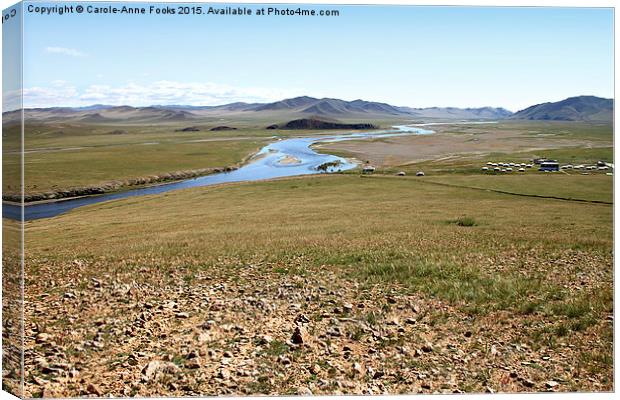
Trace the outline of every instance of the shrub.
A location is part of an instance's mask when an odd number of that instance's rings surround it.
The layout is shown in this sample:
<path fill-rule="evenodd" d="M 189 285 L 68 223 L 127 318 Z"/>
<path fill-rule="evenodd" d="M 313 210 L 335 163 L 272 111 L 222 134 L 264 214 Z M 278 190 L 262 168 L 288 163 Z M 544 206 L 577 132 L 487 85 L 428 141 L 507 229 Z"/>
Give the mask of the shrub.
<path fill-rule="evenodd" d="M 467 227 L 477 226 L 477 222 L 473 218 L 469 217 L 461 217 L 457 219 L 450 222 L 458 226 Z"/>

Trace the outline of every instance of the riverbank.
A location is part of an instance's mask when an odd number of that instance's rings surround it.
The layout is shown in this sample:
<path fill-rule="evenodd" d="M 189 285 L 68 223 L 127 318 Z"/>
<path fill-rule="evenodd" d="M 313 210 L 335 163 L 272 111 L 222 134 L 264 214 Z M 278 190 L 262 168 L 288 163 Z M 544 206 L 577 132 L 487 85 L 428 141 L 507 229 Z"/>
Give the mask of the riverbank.
<path fill-rule="evenodd" d="M 80 187 L 62 188 L 51 191 L 39 193 L 25 193 L 23 201 L 31 205 L 38 204 L 49 203 L 62 200 L 68 200 L 112 193 L 120 193 L 125 191 L 173 183 L 218 173 L 230 172 L 238 169 L 248 163 L 255 161 L 260 149 L 256 149 L 251 153 L 247 154 L 241 161 L 230 166 L 194 169 L 190 170 L 178 171 L 123 180 L 116 180 L 100 184 Z M 13 193 L 3 194 L 2 200 L 14 204 L 21 204 L 21 195 Z"/>
<path fill-rule="evenodd" d="M 78 198 L 109 193 L 121 192 L 127 190 L 153 186 L 159 184 L 171 183 L 208 175 L 215 173 L 228 172 L 238 169 L 238 166 L 218 168 L 206 168 L 194 170 L 183 171 L 179 171 L 119 181 L 113 181 L 98 185 L 74 188 L 59 189 L 54 191 L 49 191 L 41 193 L 28 193 L 24 195 L 24 202 L 33 204 Z M 12 194 L 3 194 L 2 200 L 13 203 L 20 203 L 22 197 L 18 194 Z"/>
<path fill-rule="evenodd" d="M 157 185 L 145 186 L 135 189 L 129 189 L 122 191 L 103 193 L 91 196 L 75 196 L 75 192 L 66 192 L 69 196 L 73 194 L 72 198 L 65 201 L 57 201 L 45 199 L 24 209 L 23 218 L 28 220 L 51 217 L 68 211 L 74 208 L 105 201 L 142 195 L 163 193 L 169 191 L 193 187 L 214 185 L 229 182 L 254 181 L 280 177 L 344 171 L 355 168 L 357 166 L 344 158 L 328 154 L 321 154 L 312 150 L 311 146 L 317 142 L 350 140 L 432 133 L 431 131 L 409 126 L 399 125 L 385 131 L 336 134 L 330 136 L 312 137 L 298 137 L 275 141 L 262 148 L 258 152 L 246 157 L 243 166 L 225 173 L 219 173 Z M 3 209 L 3 218 L 22 219 L 22 210 L 14 205 L 6 203 Z M 283 158 L 294 158 L 300 161 L 295 163 L 280 163 Z M 327 168 L 330 166 L 337 166 L 337 170 Z"/>
<path fill-rule="evenodd" d="M 107 186 L 124 186 L 128 183 L 133 183 L 132 189 L 140 186 L 140 182 L 136 184 L 135 180 L 152 183 L 164 181 L 171 182 L 175 179 L 152 179 L 156 176 L 173 175 L 177 172 L 184 172 L 183 176 L 195 176 L 209 174 L 212 169 L 223 169 L 227 167 L 239 167 L 242 161 L 274 139 L 270 138 L 247 138 L 254 132 L 250 131 L 242 131 L 243 137 L 235 138 L 236 130 L 227 138 L 213 138 L 200 132 L 157 134 L 148 134 L 149 127 L 143 127 L 144 133 L 128 135 L 116 135 L 91 133 L 78 136 L 79 132 L 65 132 L 57 140 L 44 142 L 36 141 L 30 142 L 23 159 L 25 170 L 24 193 L 31 195 L 50 194 L 55 193 L 66 199 L 60 192 L 76 189 L 81 193 L 101 192 L 100 188 L 108 194 L 112 188 L 101 188 Z M 20 177 L 22 165 L 20 155 L 3 153 L 3 168 L 6 177 Z M 14 179 L 7 178 L 3 182 L 3 194 L 18 194 L 22 191 L 19 182 Z M 30 152 L 36 145 L 42 148 L 56 147 L 64 150 L 52 152 Z"/>

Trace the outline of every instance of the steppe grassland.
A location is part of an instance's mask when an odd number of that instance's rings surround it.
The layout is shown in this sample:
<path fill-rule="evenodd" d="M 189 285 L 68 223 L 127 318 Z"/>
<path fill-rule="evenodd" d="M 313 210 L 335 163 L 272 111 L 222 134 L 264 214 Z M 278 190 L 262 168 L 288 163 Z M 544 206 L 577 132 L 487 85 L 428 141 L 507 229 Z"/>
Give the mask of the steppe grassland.
<path fill-rule="evenodd" d="M 87 300 L 92 278 L 149 288 L 149 303 L 166 302 L 166 288 L 183 287 L 190 291 L 210 275 L 250 292 L 260 289 L 263 279 L 272 279 L 274 274 L 306 281 L 330 272 L 334 286 L 347 282 L 348 297 L 367 289 L 403 296 L 418 296 L 427 305 L 440 300 L 454 309 L 454 315 L 435 310 L 420 318 L 433 332 L 454 331 L 464 317 L 483 336 L 511 355 L 511 346 L 529 345 L 526 357 L 538 357 L 546 353 L 562 354 L 562 361 L 549 368 L 553 373 L 521 365 L 507 365 L 539 380 L 538 386 L 562 372 L 562 390 L 611 388 L 612 327 L 607 318 L 613 311 L 612 281 L 612 206 L 516 196 L 423 183 L 416 178 L 339 176 L 301 178 L 193 189 L 156 196 L 128 199 L 83 208 L 51 219 L 28 222 L 26 237 L 29 254 L 26 288 L 34 300 L 44 291 L 46 300 L 61 299 L 68 289 L 79 296 L 86 311 L 99 308 Z M 370 299 L 373 308 L 355 310 L 355 318 L 385 325 L 393 315 L 408 314 L 385 306 L 385 296 Z M 48 323 L 47 329 L 60 332 L 90 325 L 102 315 L 91 310 L 72 323 L 63 317 Z M 300 381 L 290 380 L 257 391 L 270 393 L 294 391 Z M 292 314 L 277 325 L 278 340 L 285 343 L 290 333 Z M 496 379 L 463 378 L 476 390 L 483 390 L 480 384 L 497 385 Z M 317 306 L 327 315 L 333 305 L 301 300 L 301 311 Z M 593 198 L 607 197 L 610 187 L 600 186 L 601 193 L 591 193 Z M 448 335 L 440 341 L 460 342 L 462 338 Z M 97 351 L 98 362 L 114 355 Z M 201 311 L 195 310 L 191 320 L 200 323 Z M 421 339 L 410 338 L 409 345 L 422 346 Z M 57 282 L 54 286 L 44 285 L 41 277 Z M 261 335 L 261 327 L 253 327 L 251 335 Z M 394 351 L 394 344 L 384 344 L 386 352 Z M 104 315 L 123 318 L 110 309 Z M 34 325 L 46 323 L 33 317 Z M 357 334 L 348 341 L 363 340 Z M 589 375 L 594 381 L 578 378 Z M 111 336 L 108 347 L 115 347 Z M 170 353 L 185 351 L 171 348 Z"/>

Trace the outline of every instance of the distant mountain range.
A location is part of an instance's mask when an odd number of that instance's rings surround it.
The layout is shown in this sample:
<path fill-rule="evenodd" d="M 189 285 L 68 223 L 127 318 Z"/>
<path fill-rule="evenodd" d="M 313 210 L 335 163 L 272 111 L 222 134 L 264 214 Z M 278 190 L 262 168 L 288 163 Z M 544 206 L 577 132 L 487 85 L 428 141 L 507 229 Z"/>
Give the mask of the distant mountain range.
<path fill-rule="evenodd" d="M 361 117 L 376 116 L 393 117 L 436 118 L 459 119 L 501 119 L 513 114 L 509 111 L 503 108 L 484 107 L 480 108 L 459 108 L 449 107 L 415 108 L 395 106 L 385 103 L 360 100 L 348 101 L 330 98 L 319 99 L 307 96 L 303 96 L 265 104 L 257 104 L 235 103 L 211 108 L 220 110 L 261 112 L 270 111 L 283 111 L 300 114 L 331 117 L 336 118 L 340 116 L 353 117 Z"/>
<path fill-rule="evenodd" d="M 533 120 L 577 121 L 600 122 L 611 122 L 613 119 L 613 100 L 591 96 L 579 96 L 568 98 L 558 102 L 538 104 L 517 112 L 509 117 L 510 119 Z"/>
<path fill-rule="evenodd" d="M 268 103 L 250 103 L 238 102 L 217 106 L 197 106 L 175 105 L 140 107 L 103 105 L 99 104 L 85 107 L 59 107 L 26 109 L 25 116 L 27 121 L 89 123 L 95 124 L 118 123 L 158 123 L 209 120 L 225 118 L 250 120 L 255 118 L 273 123 L 280 123 L 287 120 L 313 117 L 365 122 L 377 120 L 404 119 L 419 120 L 490 120 L 513 119 L 581 121 L 612 121 L 613 100 L 590 96 L 573 97 L 556 103 L 546 103 L 530 107 L 514 114 L 503 108 L 486 107 L 474 108 L 439 107 L 422 108 L 400 107 L 385 103 L 360 100 L 348 101 L 330 98 L 321 99 L 304 96 Z M 20 115 L 18 111 L 3 113 L 3 122 L 19 121 Z"/>

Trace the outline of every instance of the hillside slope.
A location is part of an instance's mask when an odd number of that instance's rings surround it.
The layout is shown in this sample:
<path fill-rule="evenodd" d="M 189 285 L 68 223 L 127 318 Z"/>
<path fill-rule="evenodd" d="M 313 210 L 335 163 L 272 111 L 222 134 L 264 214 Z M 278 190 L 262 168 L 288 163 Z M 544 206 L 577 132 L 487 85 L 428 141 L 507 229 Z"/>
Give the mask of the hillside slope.
<path fill-rule="evenodd" d="M 534 120 L 578 121 L 599 122 L 611 122 L 613 118 L 613 100 L 592 96 L 576 96 L 557 102 L 552 102 L 544 103 L 532 106 L 513 114 L 509 119 Z"/>

